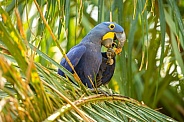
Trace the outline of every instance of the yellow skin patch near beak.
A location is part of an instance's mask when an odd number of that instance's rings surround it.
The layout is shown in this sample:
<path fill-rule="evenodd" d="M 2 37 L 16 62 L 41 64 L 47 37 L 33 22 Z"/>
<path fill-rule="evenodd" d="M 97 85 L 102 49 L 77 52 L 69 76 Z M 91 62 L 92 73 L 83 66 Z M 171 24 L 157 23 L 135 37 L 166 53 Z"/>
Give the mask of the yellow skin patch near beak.
<path fill-rule="evenodd" d="M 113 39 L 114 39 L 114 35 L 115 37 L 114 32 L 109 32 L 107 33 L 103 36 L 102 41 L 106 39 L 110 39 L 108 38 Z"/>
<path fill-rule="evenodd" d="M 107 33 L 103 36 L 102 41 L 108 39 L 114 39 L 115 34 L 113 33 L 115 32 L 109 32 Z M 120 54 L 122 52 L 122 48 L 114 48 L 114 50 L 116 54 Z"/>

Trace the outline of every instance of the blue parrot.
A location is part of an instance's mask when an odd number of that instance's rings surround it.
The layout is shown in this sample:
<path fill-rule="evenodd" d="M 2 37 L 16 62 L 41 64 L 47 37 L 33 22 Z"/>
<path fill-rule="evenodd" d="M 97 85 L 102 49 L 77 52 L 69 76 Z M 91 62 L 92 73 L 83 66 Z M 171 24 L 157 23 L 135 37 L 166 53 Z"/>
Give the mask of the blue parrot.
<path fill-rule="evenodd" d="M 68 53 L 67 52 L 67 56 L 71 62 L 76 72 L 81 80 L 83 84 L 89 88 L 93 88 L 95 86 L 99 86 L 108 82 L 111 78 L 113 74 L 115 65 L 115 61 L 111 64 L 105 63 L 108 59 L 107 53 L 101 53 L 101 49 L 102 45 L 106 47 L 107 48 L 113 48 L 114 43 L 117 49 L 118 48 L 122 48 L 126 39 L 125 35 L 124 30 L 121 26 L 113 22 L 103 22 L 94 27 L 82 40 L 79 44 L 70 49 Z M 60 63 L 65 68 L 72 73 L 73 73 L 72 69 L 67 62 L 66 59 L 63 58 Z M 64 72 L 62 72 L 59 68 L 58 70 L 58 74 L 62 76 L 65 76 Z M 111 71 L 111 75 L 110 76 L 105 78 L 109 71 Z M 115 40 L 118 40 L 118 44 L 115 44 Z M 113 73 L 111 70 L 112 67 Z M 100 83 L 95 83 L 95 82 L 99 82 Z"/>

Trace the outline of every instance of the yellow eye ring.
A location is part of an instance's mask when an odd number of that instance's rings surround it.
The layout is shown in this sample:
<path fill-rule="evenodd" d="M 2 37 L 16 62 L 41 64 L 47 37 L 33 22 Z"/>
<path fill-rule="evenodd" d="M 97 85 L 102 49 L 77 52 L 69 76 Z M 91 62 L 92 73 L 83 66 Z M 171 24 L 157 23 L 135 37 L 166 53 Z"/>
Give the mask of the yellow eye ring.
<path fill-rule="evenodd" d="M 112 30 L 116 27 L 115 26 L 114 24 L 110 24 L 109 27 L 110 30 Z"/>

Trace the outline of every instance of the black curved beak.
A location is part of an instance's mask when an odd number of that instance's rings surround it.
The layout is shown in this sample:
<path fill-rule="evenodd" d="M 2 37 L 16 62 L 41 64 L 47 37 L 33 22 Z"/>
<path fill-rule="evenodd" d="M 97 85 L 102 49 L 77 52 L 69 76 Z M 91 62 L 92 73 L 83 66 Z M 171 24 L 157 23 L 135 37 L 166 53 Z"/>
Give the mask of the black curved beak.
<path fill-rule="evenodd" d="M 123 47 L 126 40 L 126 36 L 124 32 L 120 33 L 115 33 L 115 37 L 118 41 L 116 43 L 116 47 L 118 48 L 122 48 Z"/>

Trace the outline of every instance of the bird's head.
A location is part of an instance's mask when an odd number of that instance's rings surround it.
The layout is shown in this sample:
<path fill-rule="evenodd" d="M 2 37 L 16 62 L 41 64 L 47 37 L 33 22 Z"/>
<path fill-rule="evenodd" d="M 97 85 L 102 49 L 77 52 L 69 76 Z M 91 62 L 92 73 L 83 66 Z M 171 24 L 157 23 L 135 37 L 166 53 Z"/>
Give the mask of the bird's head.
<path fill-rule="evenodd" d="M 125 42 L 126 38 L 126 36 L 123 28 L 119 25 L 113 22 L 104 22 L 102 23 L 101 23 L 94 27 L 91 31 L 91 32 L 95 37 L 96 38 L 100 38 L 101 40 L 101 44 L 107 48 L 111 48 L 114 47 L 117 49 L 115 50 L 117 54 L 120 53 L 123 46 Z"/>

